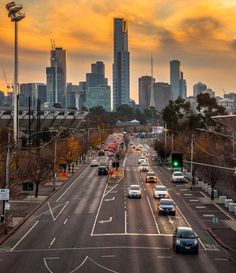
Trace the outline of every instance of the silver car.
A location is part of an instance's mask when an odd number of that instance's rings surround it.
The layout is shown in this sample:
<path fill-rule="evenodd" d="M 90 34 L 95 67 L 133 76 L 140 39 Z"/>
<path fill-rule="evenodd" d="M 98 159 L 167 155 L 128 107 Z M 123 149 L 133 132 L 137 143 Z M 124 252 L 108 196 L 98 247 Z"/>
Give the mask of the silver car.
<path fill-rule="evenodd" d="M 160 199 L 161 198 L 168 198 L 169 195 L 166 187 L 161 185 L 157 186 L 153 189 L 153 194 L 154 198 Z"/>
<path fill-rule="evenodd" d="M 135 184 L 131 185 L 130 186 L 128 189 L 128 197 L 131 198 L 141 198 L 141 189 L 139 185 Z"/>

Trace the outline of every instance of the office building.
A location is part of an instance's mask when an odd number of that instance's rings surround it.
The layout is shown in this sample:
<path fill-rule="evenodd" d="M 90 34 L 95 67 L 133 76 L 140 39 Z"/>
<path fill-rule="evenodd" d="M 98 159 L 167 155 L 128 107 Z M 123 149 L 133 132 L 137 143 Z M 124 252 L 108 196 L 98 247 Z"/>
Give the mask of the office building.
<path fill-rule="evenodd" d="M 99 61 L 94 64 L 91 65 L 91 73 L 86 73 L 86 84 L 87 88 L 89 87 L 104 86 L 108 84 L 108 80 L 105 77 L 105 66 L 103 62 L 102 62 Z"/>
<path fill-rule="evenodd" d="M 76 95 L 80 94 L 79 93 L 79 85 L 74 85 L 71 83 L 67 83 L 67 107 L 72 108 L 76 107 Z"/>
<path fill-rule="evenodd" d="M 47 89 L 47 101 L 52 105 L 55 103 L 59 103 L 61 106 L 66 107 L 67 102 L 66 101 L 67 97 L 66 80 L 66 52 L 67 51 L 62 48 L 56 48 L 51 50 L 50 55 L 50 67 L 46 67 Z"/>
<path fill-rule="evenodd" d="M 115 110 L 122 104 L 129 104 L 130 98 L 130 58 L 128 48 L 128 22 L 123 18 L 114 18 L 114 49 L 113 72 L 113 110 Z"/>
<path fill-rule="evenodd" d="M 154 97 L 155 107 L 158 112 L 160 112 L 168 105 L 170 100 L 171 100 L 171 86 L 167 83 L 160 82 L 156 82 L 155 84 L 154 82 L 154 88 L 153 86 L 154 93 Z"/>
<path fill-rule="evenodd" d="M 184 78 L 182 70 L 180 73 L 180 97 L 186 99 L 187 95 L 187 84 L 185 79 Z"/>
<path fill-rule="evenodd" d="M 5 99 L 4 92 L 2 91 L 0 91 L 0 106 L 3 106 L 5 101 Z"/>
<path fill-rule="evenodd" d="M 171 98 L 174 102 L 180 95 L 181 97 L 180 88 L 180 75 L 181 77 L 180 70 L 180 62 L 177 60 L 172 60 L 170 63 L 170 76 L 171 94 Z"/>
<path fill-rule="evenodd" d="M 30 99 L 30 103 L 32 107 L 36 107 L 37 105 L 37 99 L 39 99 L 42 105 L 45 101 L 46 103 L 46 85 L 43 83 L 23 83 L 21 84 L 20 85 L 20 89 L 19 100 L 20 106 L 29 106 L 29 97 Z"/>
<path fill-rule="evenodd" d="M 143 106 L 145 108 L 149 108 L 150 104 L 151 87 L 152 81 L 153 79 L 153 83 L 155 83 L 155 79 L 150 76 L 143 76 L 139 78 L 139 105 Z"/>

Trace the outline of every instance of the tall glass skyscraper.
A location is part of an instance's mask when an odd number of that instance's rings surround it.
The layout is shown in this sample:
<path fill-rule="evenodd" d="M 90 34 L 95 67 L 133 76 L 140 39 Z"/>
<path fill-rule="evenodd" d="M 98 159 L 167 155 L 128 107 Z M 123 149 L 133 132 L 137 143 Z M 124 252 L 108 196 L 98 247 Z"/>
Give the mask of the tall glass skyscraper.
<path fill-rule="evenodd" d="M 180 95 L 181 97 L 180 82 L 180 62 L 177 60 L 173 60 L 171 61 L 170 62 L 170 75 L 171 93 L 171 98 L 174 102 Z"/>
<path fill-rule="evenodd" d="M 128 37 L 128 25 L 127 21 L 123 18 L 114 18 L 114 52 L 113 75 L 113 110 L 115 110 L 122 104 L 129 104 L 130 98 L 130 73 L 129 64 Z"/>

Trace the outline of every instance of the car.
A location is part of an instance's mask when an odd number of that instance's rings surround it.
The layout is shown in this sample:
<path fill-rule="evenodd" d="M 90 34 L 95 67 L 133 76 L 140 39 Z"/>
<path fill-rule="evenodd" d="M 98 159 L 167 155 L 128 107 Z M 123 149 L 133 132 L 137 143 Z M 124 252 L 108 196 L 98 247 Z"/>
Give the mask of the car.
<path fill-rule="evenodd" d="M 174 171 L 172 175 L 172 181 L 173 183 L 178 182 L 184 182 L 184 174 L 180 171 Z"/>
<path fill-rule="evenodd" d="M 156 172 L 147 172 L 145 180 L 146 183 L 148 183 L 152 182 L 157 183 L 157 177 L 155 173 Z"/>
<path fill-rule="evenodd" d="M 106 165 L 100 165 L 98 168 L 98 175 L 107 175 L 108 173 L 108 169 Z"/>
<path fill-rule="evenodd" d="M 128 189 L 128 197 L 131 198 L 141 198 L 141 189 L 139 185 L 135 184 L 131 185 L 130 186 Z"/>
<path fill-rule="evenodd" d="M 156 186 L 153 190 L 153 194 L 154 198 L 160 199 L 163 198 L 168 198 L 169 196 L 168 192 L 166 187 L 162 185 L 160 185 Z"/>
<path fill-rule="evenodd" d="M 164 198 L 165 199 L 160 199 L 160 200 L 157 205 L 157 213 L 160 215 L 171 215 L 175 216 L 175 204 L 173 200 L 172 199 Z"/>
<path fill-rule="evenodd" d="M 98 156 L 105 156 L 105 152 L 103 150 L 99 150 L 101 151 L 98 151 Z"/>
<path fill-rule="evenodd" d="M 198 237 L 191 227 L 177 227 L 173 235 L 173 249 L 177 252 L 181 251 L 186 252 L 192 252 L 197 254 L 198 252 Z"/>
<path fill-rule="evenodd" d="M 99 164 L 97 160 L 96 159 L 92 159 L 94 160 L 91 160 L 90 167 L 97 167 Z"/>
<path fill-rule="evenodd" d="M 140 164 L 142 162 L 147 162 L 146 158 L 144 156 L 140 156 L 138 160 L 138 164 Z"/>
<path fill-rule="evenodd" d="M 149 171 L 149 167 L 147 162 L 141 162 L 139 167 L 139 171 L 142 172 L 148 172 Z"/>

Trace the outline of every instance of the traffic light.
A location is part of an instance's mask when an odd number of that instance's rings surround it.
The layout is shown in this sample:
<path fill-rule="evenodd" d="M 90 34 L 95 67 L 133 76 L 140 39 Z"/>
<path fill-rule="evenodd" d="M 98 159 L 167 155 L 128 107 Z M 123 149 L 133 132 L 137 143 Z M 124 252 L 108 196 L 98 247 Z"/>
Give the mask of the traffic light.
<path fill-rule="evenodd" d="M 120 144 L 120 148 L 124 149 L 122 148 L 124 148 L 124 143 L 122 141 Z"/>
<path fill-rule="evenodd" d="M 182 153 L 172 153 L 172 158 L 171 162 L 172 168 L 182 168 L 183 166 L 183 160 Z"/>

